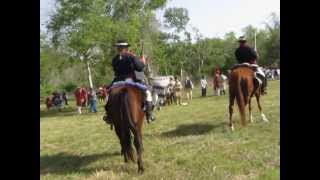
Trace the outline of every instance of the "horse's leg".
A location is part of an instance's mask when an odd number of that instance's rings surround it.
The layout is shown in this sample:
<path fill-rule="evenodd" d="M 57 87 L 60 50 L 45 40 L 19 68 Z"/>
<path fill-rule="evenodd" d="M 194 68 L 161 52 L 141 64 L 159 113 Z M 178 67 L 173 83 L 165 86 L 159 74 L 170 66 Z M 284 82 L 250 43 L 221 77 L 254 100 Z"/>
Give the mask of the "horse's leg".
<path fill-rule="evenodd" d="M 249 99 L 249 110 L 250 122 L 253 123 L 252 109 L 251 100 L 251 96 Z"/>
<path fill-rule="evenodd" d="M 128 158 L 125 152 L 125 147 L 124 149 L 125 145 L 124 142 L 121 140 L 123 135 L 121 134 L 119 125 L 117 123 L 115 126 L 115 130 L 116 134 L 118 137 L 120 141 L 121 149 L 121 155 L 125 156 L 124 157 L 124 161 L 127 163 L 128 162 Z"/>
<path fill-rule="evenodd" d="M 234 123 L 232 119 L 233 111 L 233 109 L 235 97 L 234 95 L 230 95 L 229 100 L 229 125 L 232 131 L 234 131 Z"/>
<path fill-rule="evenodd" d="M 144 170 L 142 159 L 142 153 L 143 149 L 142 138 L 141 132 L 142 131 L 138 130 L 134 133 L 134 144 L 137 152 L 138 158 L 137 165 L 138 163 L 138 173 L 141 174 L 145 171 Z"/>
<path fill-rule="evenodd" d="M 263 121 L 268 122 L 269 122 L 265 115 L 262 111 L 262 108 L 260 102 L 260 94 L 261 93 L 257 92 L 255 94 L 258 106 L 259 111 Z"/>

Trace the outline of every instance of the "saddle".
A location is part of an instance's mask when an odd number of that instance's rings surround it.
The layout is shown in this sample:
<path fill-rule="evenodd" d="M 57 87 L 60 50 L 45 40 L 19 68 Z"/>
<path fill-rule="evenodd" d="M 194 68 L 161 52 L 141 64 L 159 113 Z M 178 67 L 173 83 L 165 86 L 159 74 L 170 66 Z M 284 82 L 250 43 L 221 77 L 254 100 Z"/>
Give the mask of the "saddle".
<path fill-rule="evenodd" d="M 261 76 L 257 73 L 258 67 L 259 66 L 255 64 L 245 63 L 240 63 L 242 64 L 237 64 L 230 68 L 231 72 L 232 71 L 240 67 L 246 67 L 252 69 L 254 71 L 255 87 L 257 88 L 262 86 L 263 82 L 263 77 L 259 77 Z"/>
<path fill-rule="evenodd" d="M 257 71 L 258 67 L 258 65 L 254 64 L 244 63 L 240 63 L 242 64 L 237 64 L 231 67 L 230 70 L 233 71 L 233 70 L 238 68 L 241 67 L 246 67 L 252 69 L 253 71 Z"/>

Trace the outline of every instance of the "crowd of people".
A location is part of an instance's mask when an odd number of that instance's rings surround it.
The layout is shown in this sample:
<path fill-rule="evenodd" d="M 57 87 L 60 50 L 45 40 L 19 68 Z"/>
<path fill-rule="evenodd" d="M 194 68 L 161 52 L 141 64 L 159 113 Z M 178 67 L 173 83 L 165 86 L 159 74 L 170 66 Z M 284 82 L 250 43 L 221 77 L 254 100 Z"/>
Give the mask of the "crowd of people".
<path fill-rule="evenodd" d="M 262 70 L 265 74 L 267 79 L 270 80 L 276 80 L 280 79 L 280 68 L 271 68 L 263 67 Z"/>
<path fill-rule="evenodd" d="M 82 108 L 87 107 L 89 107 L 89 111 L 94 113 L 98 113 L 97 107 L 97 103 L 99 98 L 99 102 L 104 104 L 106 100 L 107 94 L 107 87 L 105 86 L 101 86 L 97 91 L 93 88 L 81 87 L 77 87 L 75 91 L 74 92 L 75 102 L 76 100 L 77 112 L 82 115 Z M 53 109 L 55 109 L 61 111 L 62 107 L 70 105 L 69 104 L 69 98 L 66 92 L 61 92 L 60 94 L 57 90 L 50 95 L 46 98 L 45 103 L 48 110 Z"/>
<path fill-rule="evenodd" d="M 56 91 L 51 94 L 51 95 L 46 98 L 45 103 L 48 110 L 54 108 L 52 109 L 56 109 L 60 111 L 62 106 L 64 105 L 68 105 L 68 97 L 66 93 L 64 92 L 60 93 Z"/>

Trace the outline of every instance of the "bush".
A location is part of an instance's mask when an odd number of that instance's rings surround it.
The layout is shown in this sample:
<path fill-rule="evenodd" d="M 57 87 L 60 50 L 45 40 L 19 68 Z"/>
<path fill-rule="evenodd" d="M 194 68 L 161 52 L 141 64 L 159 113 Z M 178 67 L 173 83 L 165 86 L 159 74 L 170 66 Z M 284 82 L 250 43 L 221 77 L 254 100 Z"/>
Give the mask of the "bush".
<path fill-rule="evenodd" d="M 71 92 L 75 90 L 77 86 L 77 85 L 72 82 L 68 82 L 70 83 L 67 83 L 63 85 L 62 84 L 62 89 L 66 91 L 67 92 Z"/>
<path fill-rule="evenodd" d="M 48 84 L 40 84 L 40 97 L 45 97 L 53 93 L 54 89 L 54 87 L 52 85 Z"/>

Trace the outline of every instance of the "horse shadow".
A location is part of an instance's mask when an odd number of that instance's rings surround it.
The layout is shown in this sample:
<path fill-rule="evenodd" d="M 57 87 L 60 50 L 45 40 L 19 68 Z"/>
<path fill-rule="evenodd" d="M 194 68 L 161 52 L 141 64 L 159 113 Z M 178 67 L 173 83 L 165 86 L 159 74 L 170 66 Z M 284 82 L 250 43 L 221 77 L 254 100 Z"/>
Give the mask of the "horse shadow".
<path fill-rule="evenodd" d="M 226 124 L 225 122 L 220 122 L 222 123 L 215 124 L 203 123 L 185 124 L 177 126 L 177 128 L 173 130 L 162 133 L 161 135 L 165 137 L 175 137 L 193 135 L 202 135 L 210 132 L 211 131 L 216 130 L 218 129 L 223 131 Z"/>
<path fill-rule="evenodd" d="M 41 156 L 40 159 L 40 174 L 44 175 L 47 174 L 68 174 L 74 172 L 91 173 L 97 169 L 94 169 L 82 168 L 89 164 L 99 159 L 113 156 L 117 156 L 120 155 L 120 152 L 114 152 L 112 153 L 104 153 L 88 155 L 73 155 L 65 153 L 61 153 L 53 155 L 49 155 Z"/>

